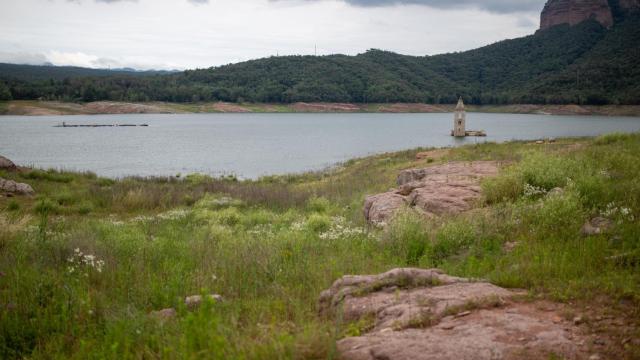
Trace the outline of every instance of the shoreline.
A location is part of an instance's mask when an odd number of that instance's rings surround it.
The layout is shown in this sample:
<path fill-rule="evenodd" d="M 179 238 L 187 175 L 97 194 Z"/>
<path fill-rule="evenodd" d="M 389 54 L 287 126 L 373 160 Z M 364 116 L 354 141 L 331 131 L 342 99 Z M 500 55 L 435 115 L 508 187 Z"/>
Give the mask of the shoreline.
<path fill-rule="evenodd" d="M 27 116 L 88 115 L 127 114 L 186 114 L 209 113 L 446 113 L 453 112 L 455 104 L 392 103 L 388 104 L 319 103 L 264 104 L 250 103 L 228 103 L 224 102 L 202 103 L 178 103 L 156 102 L 131 103 L 127 102 L 100 101 L 87 103 L 70 103 L 54 101 L 20 100 L 0 102 L 0 115 Z M 546 105 L 514 104 L 512 105 L 467 105 L 467 112 L 553 115 L 640 116 L 640 105 Z"/>

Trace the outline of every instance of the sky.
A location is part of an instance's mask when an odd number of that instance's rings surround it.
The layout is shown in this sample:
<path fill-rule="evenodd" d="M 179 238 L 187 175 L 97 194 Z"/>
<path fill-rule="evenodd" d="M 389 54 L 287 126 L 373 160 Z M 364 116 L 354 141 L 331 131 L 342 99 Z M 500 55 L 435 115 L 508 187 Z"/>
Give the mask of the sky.
<path fill-rule="evenodd" d="M 0 62 L 38 64 L 70 65 L 96 68 L 177 69 L 205 68 L 270 56 L 301 55 L 358 54 L 372 48 L 419 56 L 468 50 L 509 38 L 515 38 L 535 33 L 539 24 L 539 15 L 546 0 L 223 0 L 0 0 Z"/>

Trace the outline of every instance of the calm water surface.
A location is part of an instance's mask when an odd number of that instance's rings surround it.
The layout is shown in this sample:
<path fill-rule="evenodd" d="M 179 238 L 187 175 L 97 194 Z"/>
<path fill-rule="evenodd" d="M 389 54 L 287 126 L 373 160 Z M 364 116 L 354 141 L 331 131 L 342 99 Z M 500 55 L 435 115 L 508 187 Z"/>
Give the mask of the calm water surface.
<path fill-rule="evenodd" d="M 640 118 L 623 117 L 519 115 L 470 113 L 468 117 L 468 128 L 476 130 L 482 129 L 488 132 L 488 137 L 457 140 L 449 136 L 453 114 L 196 114 L 140 115 L 57 116 L 35 117 L 0 116 L 0 153 L 20 164 L 46 168 L 92 171 L 102 176 L 119 177 L 129 175 L 171 175 L 199 172 L 213 175 L 234 174 L 246 178 L 255 178 L 262 175 L 290 173 L 321 169 L 351 158 L 377 153 L 421 147 L 455 146 L 475 142 L 537 139 L 551 137 L 591 136 L 612 132 L 629 132 L 640 131 Z M 149 124 L 149 127 L 59 128 L 54 126 L 63 121 L 69 124 Z"/>

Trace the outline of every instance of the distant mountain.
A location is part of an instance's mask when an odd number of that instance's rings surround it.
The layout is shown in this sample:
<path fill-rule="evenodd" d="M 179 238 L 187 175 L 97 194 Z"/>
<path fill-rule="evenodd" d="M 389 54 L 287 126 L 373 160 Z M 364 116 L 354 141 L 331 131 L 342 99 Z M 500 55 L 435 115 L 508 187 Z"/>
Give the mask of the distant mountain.
<path fill-rule="evenodd" d="M 4 95 L 16 99 L 52 99 L 72 101 L 114 100 L 129 101 L 146 101 L 151 100 L 181 102 L 211 101 L 288 103 L 293 102 L 344 102 L 367 103 L 407 102 L 454 103 L 460 95 L 470 104 L 498 104 L 521 103 L 548 104 L 640 104 L 640 17 L 632 12 L 625 12 L 623 16 L 616 15 L 612 27 L 603 26 L 596 17 L 591 16 L 573 26 L 562 24 L 546 28 L 526 37 L 503 41 L 471 51 L 423 57 L 407 56 L 379 50 L 371 50 L 359 55 L 303 56 L 273 57 L 213 68 L 192 70 L 172 74 L 117 72 L 72 68 L 71 75 L 62 76 L 59 69 L 23 68 L 23 72 L 0 70 L 0 98 L 3 94 L 2 82 L 6 83 Z M 637 0 L 609 0 L 633 2 Z M 94 72 L 80 75 L 84 71 Z"/>
<path fill-rule="evenodd" d="M 155 70 L 145 71 L 128 68 L 116 69 L 97 69 L 69 66 L 55 66 L 50 64 L 44 65 L 28 65 L 0 63 L 0 79 L 10 79 L 31 81 L 48 80 L 63 80 L 68 78 L 85 77 L 99 77 L 119 75 L 146 75 L 169 74 L 177 71 L 157 71 Z"/>

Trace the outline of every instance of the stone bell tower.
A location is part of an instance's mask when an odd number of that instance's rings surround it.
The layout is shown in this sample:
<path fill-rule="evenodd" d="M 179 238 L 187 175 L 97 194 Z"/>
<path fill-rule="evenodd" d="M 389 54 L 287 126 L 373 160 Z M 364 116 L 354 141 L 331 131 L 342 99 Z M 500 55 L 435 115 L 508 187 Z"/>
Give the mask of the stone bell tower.
<path fill-rule="evenodd" d="M 457 105 L 455 110 L 454 123 L 454 127 L 452 133 L 453 136 L 458 137 L 466 137 L 466 114 L 464 104 L 462 97 L 460 97 Z"/>

